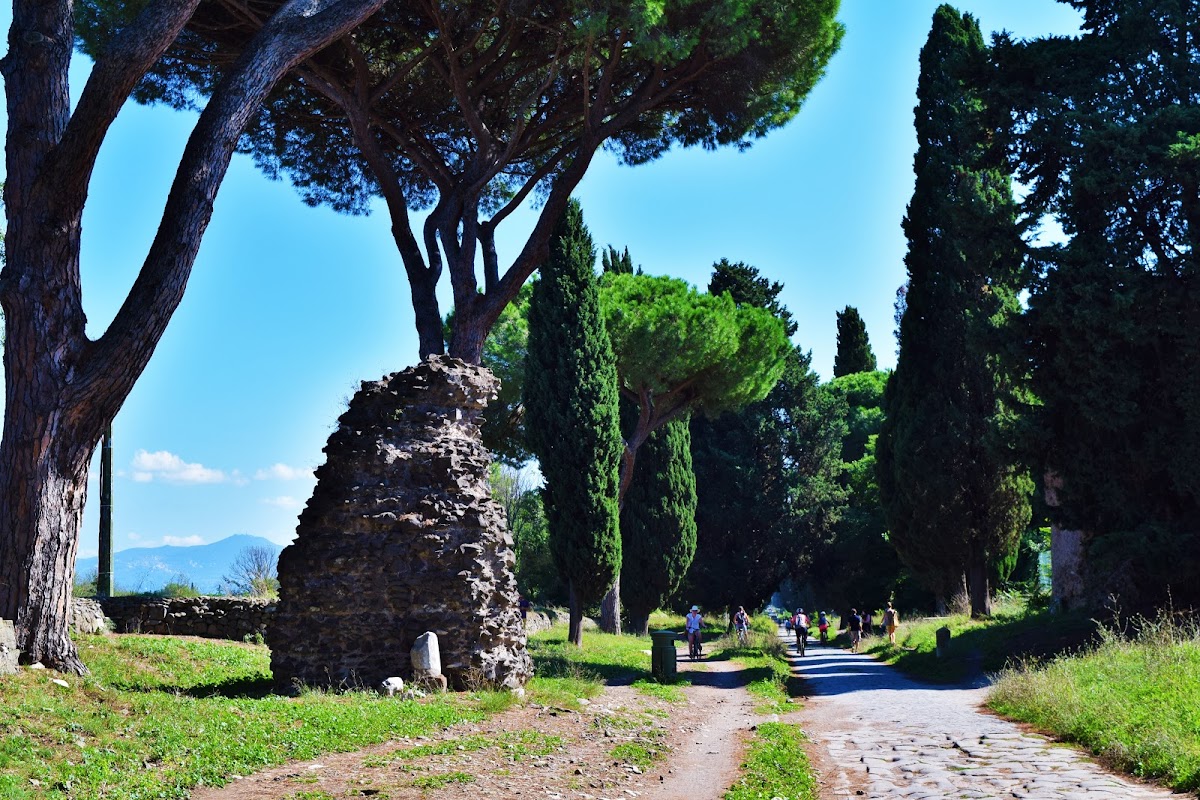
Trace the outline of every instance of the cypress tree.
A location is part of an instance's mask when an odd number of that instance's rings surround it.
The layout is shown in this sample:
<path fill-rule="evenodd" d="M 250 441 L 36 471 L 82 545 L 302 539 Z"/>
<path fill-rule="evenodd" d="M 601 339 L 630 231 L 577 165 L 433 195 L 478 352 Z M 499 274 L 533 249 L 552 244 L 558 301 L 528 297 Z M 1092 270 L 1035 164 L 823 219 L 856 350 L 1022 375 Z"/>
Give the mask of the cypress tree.
<path fill-rule="evenodd" d="M 960 588 L 966 576 L 973 615 L 990 613 L 990 575 L 993 563 L 1009 560 L 1030 517 L 1031 478 L 1012 454 L 1011 434 L 1016 396 L 1012 367 L 1004 358 L 1013 318 L 1020 312 L 1017 295 L 1021 250 L 1009 175 L 1003 169 L 1003 154 L 991 143 L 987 109 L 978 89 L 988 64 L 988 52 L 976 21 L 945 4 L 935 11 L 932 29 L 922 53 L 916 119 L 919 147 L 915 161 L 916 187 L 903 225 L 910 245 L 905 261 L 910 279 L 900 326 L 898 363 L 885 395 L 886 418 L 877 441 L 877 477 L 893 543 L 902 559 L 942 598 Z"/>
<path fill-rule="evenodd" d="M 582 644 L 582 608 L 599 600 L 615 580 L 621 564 L 621 542 L 618 526 L 618 473 L 623 446 L 619 428 L 616 368 L 612 347 L 601 315 L 595 267 L 596 252 L 577 201 L 572 200 L 553 233 L 548 261 L 543 265 L 530 302 L 528 347 L 524 391 L 527 436 L 531 450 L 537 455 L 545 481 L 543 495 L 553 558 L 568 587 L 570 599 L 570 642 Z"/>
<path fill-rule="evenodd" d="M 871 348 L 865 325 L 856 308 L 847 305 L 843 311 L 837 313 L 837 352 L 835 356 L 833 371 L 835 378 L 862 372 L 871 372 L 877 369 L 877 361 Z"/>
<path fill-rule="evenodd" d="M 647 635 L 649 613 L 660 607 L 679 587 L 692 562 L 696 547 L 696 481 L 692 465 L 689 418 L 685 417 L 667 423 L 650 435 L 640 449 L 633 478 L 622 505 L 621 522 L 623 556 L 621 572 L 622 599 L 634 634 Z"/>

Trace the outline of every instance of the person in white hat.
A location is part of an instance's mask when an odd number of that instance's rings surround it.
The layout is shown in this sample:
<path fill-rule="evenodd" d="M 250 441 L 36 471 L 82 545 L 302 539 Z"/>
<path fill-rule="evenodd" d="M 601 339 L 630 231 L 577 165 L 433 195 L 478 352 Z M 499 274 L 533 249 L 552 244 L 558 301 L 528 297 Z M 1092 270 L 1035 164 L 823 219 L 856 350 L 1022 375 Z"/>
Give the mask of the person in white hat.
<path fill-rule="evenodd" d="M 694 658 L 700 654 L 701 646 L 701 637 L 702 619 L 698 605 L 693 605 L 690 610 L 685 619 L 685 629 L 689 644 L 689 655 Z"/>

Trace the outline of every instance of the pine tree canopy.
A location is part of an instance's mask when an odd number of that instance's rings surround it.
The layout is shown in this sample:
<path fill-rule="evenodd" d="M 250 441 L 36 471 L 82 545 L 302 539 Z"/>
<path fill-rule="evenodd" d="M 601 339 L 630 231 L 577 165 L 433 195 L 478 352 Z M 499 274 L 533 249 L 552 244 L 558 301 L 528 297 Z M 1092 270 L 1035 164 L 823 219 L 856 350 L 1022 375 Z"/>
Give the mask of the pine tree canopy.
<path fill-rule="evenodd" d="M 595 273 L 596 252 L 577 201 L 571 201 L 552 238 L 551 255 L 534 287 L 529 310 L 529 331 L 524 398 L 527 418 L 526 435 L 530 448 L 537 456 L 546 482 L 543 494 L 550 533 L 551 552 L 561 573 L 569 581 L 578 602 L 584 606 L 598 600 L 614 582 L 621 564 L 621 542 L 618 526 L 617 490 L 622 446 L 618 420 L 615 362 L 601 313 Z"/>
<path fill-rule="evenodd" d="M 487 329 L 545 256 L 547 238 L 598 149 L 605 146 L 627 165 L 652 161 L 674 146 L 746 147 L 794 117 L 840 44 L 843 28 L 836 20 L 839 0 L 627 3 L 614 0 L 462 0 L 454 3 L 393 1 L 355 31 L 302 63 L 265 103 L 240 144 L 269 176 L 289 176 L 307 202 L 365 214 L 373 197 L 384 199 L 413 293 L 422 355 L 444 349 L 436 288 L 444 269 L 449 273 L 457 312 L 451 354 L 478 361 Z M 209 0 L 200 4 L 184 35 L 140 87 L 140 99 L 184 106 L 211 90 L 277 0 L 253 6 Z M 80 6 L 80 37 L 87 53 L 103 47 L 140 3 L 88 0 Z M 543 199 L 539 218 L 520 253 L 502 270 L 494 228 L 532 195 Z M 410 211 L 432 209 L 423 231 L 415 231 Z M 479 294 L 476 255 L 482 265 L 484 293 Z"/>
<path fill-rule="evenodd" d="M 844 310 L 837 313 L 837 348 L 833 370 L 835 378 L 856 373 L 871 372 L 877 368 L 877 362 L 871 347 L 865 325 L 857 309 L 847 305 Z"/>
<path fill-rule="evenodd" d="M 641 406 L 651 403 L 655 420 L 668 420 L 692 410 L 711 416 L 763 399 L 781 376 L 790 347 L 783 323 L 767 310 L 750 306 L 737 307 L 728 295 L 716 297 L 698 292 L 680 279 L 644 275 L 608 274 L 602 282 L 601 296 L 606 326 L 612 339 L 623 394 Z"/>

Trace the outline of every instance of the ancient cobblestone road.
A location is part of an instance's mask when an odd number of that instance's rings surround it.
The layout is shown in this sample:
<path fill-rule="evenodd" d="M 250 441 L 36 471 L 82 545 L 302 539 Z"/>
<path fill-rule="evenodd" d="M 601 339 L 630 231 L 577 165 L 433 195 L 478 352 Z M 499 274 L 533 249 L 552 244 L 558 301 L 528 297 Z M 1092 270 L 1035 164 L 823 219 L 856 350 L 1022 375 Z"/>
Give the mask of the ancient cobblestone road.
<path fill-rule="evenodd" d="M 987 689 L 964 687 L 944 688 L 918 683 L 867 656 L 810 644 L 806 655 L 797 666 L 813 695 L 801 715 L 801 722 L 814 743 L 809 752 L 822 775 L 822 800 L 849 798 L 904 798 L 911 800 L 954 798 L 1028 798 L 1032 800 L 1133 800 L 1181 797 L 1165 789 L 1146 786 L 1113 774 L 1077 750 L 1022 731 L 1018 726 L 980 711 Z"/>

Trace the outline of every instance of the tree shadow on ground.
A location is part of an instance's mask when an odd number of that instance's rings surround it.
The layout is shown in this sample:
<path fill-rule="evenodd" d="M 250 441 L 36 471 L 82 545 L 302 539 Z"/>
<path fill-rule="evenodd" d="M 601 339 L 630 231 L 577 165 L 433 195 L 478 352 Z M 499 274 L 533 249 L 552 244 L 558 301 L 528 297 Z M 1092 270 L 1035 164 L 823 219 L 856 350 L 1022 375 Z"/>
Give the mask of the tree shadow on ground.
<path fill-rule="evenodd" d="M 267 675 L 254 677 L 234 678 L 220 682 L 182 686 L 163 684 L 149 686 L 141 685 L 133 685 L 115 686 L 123 691 L 149 694 L 156 693 L 164 693 L 201 699 L 213 697 L 219 697 L 227 699 L 261 699 L 275 694 L 273 679 Z"/>

